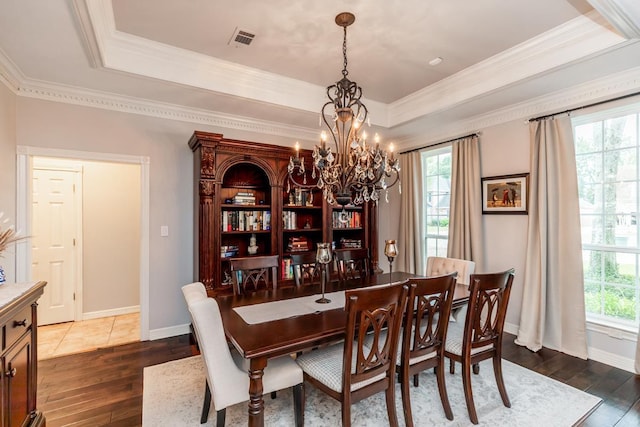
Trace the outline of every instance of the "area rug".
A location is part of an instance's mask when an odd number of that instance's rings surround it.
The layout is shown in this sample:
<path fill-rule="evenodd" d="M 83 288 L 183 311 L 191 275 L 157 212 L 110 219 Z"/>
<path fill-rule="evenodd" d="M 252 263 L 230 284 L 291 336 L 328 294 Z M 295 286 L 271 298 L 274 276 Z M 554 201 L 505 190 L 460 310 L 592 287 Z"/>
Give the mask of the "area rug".
<path fill-rule="evenodd" d="M 480 426 L 549 426 L 567 427 L 573 425 L 596 407 L 601 402 L 599 398 L 504 360 L 503 369 L 506 388 L 512 404 L 511 408 L 504 408 L 496 385 L 491 361 L 480 363 L 480 374 L 472 377 L 473 390 Z M 143 426 L 151 427 L 201 426 L 199 422 L 205 385 L 204 367 L 200 355 L 145 368 L 143 390 Z M 459 364 L 455 375 L 446 374 L 447 388 L 454 417 L 453 421 L 447 420 L 441 405 L 434 375 L 432 369 L 420 374 L 419 387 L 410 386 L 414 423 L 419 426 L 471 426 L 465 403 Z M 306 383 L 305 426 L 341 426 L 341 405 L 312 386 Z M 384 394 L 380 393 L 352 405 L 352 426 L 388 426 Z M 294 426 L 293 403 L 291 389 L 278 392 L 276 400 L 265 395 L 265 426 Z M 247 425 L 247 402 L 227 408 L 226 426 Z M 400 388 L 398 384 L 396 395 L 396 405 L 400 425 L 404 425 Z M 216 415 L 212 405 L 207 426 L 215 426 Z"/>

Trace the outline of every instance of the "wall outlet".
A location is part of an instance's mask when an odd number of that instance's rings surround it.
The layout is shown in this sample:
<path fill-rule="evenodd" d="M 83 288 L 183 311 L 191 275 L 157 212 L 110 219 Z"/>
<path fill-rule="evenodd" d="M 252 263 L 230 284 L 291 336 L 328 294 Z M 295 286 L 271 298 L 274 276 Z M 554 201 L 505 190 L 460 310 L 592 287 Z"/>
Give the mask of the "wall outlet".
<path fill-rule="evenodd" d="M 168 226 L 164 225 L 160 227 L 160 236 L 163 237 L 167 237 L 169 234 L 169 230 Z"/>

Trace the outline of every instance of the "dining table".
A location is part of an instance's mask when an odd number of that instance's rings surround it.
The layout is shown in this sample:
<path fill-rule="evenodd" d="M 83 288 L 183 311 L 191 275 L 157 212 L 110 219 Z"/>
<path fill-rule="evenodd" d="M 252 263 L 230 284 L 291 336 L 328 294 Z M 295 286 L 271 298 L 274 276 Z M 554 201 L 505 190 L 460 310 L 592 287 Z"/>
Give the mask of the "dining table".
<path fill-rule="evenodd" d="M 333 301 L 327 304 L 316 303 L 315 300 L 320 297 L 321 289 L 319 284 L 280 288 L 239 295 L 217 296 L 226 337 L 241 355 L 249 361 L 248 375 L 249 379 L 248 425 L 252 427 L 260 427 L 264 426 L 263 373 L 269 359 L 312 349 L 318 346 L 344 339 L 347 321 L 347 314 L 344 309 L 344 292 L 353 289 L 402 283 L 413 278 L 425 277 L 403 272 L 394 272 L 371 275 L 363 278 L 344 281 L 334 280 L 326 282 L 326 296 Z M 468 300 L 468 286 L 457 285 L 454 295 L 453 307 L 462 307 Z"/>

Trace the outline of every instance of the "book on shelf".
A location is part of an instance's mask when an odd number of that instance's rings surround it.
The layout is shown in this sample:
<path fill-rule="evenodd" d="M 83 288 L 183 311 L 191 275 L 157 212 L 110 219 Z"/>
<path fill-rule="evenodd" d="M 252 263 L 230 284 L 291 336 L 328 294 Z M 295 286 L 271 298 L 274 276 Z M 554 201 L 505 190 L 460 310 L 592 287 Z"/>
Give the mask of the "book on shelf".
<path fill-rule="evenodd" d="M 308 240 L 304 237 L 290 237 L 288 242 L 287 249 L 290 252 L 305 252 L 309 251 L 309 245 Z"/>
<path fill-rule="evenodd" d="M 250 192 L 238 192 L 233 198 L 232 200 L 233 204 L 248 205 L 255 205 L 256 199 L 254 194 Z"/>
<path fill-rule="evenodd" d="M 238 211 L 224 210 L 221 214 L 221 231 L 251 231 L 270 230 L 270 221 L 271 215 L 270 211 Z"/>
<path fill-rule="evenodd" d="M 357 212 L 351 211 L 347 212 L 339 211 L 333 211 L 332 216 L 332 224 L 333 228 L 358 228 L 362 226 L 361 220 L 362 216 L 361 212 Z"/>
<path fill-rule="evenodd" d="M 288 279 L 292 279 L 294 277 L 293 272 L 293 267 L 291 263 L 291 259 L 287 257 L 286 257 L 282 259 L 281 264 L 281 278 L 284 280 Z"/>
<path fill-rule="evenodd" d="M 282 215 L 283 221 L 283 228 L 289 230 L 296 229 L 297 227 L 297 216 L 295 211 L 283 211 Z"/>
<path fill-rule="evenodd" d="M 362 248 L 362 241 L 359 239 L 349 239 L 343 238 L 341 239 L 340 240 L 340 245 L 342 249 L 355 248 Z"/>

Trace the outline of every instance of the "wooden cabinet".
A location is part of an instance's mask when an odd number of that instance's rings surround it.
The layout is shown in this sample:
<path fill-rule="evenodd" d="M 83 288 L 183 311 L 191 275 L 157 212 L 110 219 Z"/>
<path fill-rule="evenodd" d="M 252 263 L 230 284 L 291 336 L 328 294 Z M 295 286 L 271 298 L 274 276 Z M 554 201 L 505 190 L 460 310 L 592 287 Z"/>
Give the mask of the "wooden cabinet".
<path fill-rule="evenodd" d="M 355 226 L 347 228 L 333 227 L 333 212 L 343 212 L 338 208 L 328 207 L 320 189 L 301 191 L 288 184 L 287 166 L 291 155 L 296 154 L 293 148 L 255 142 L 226 139 L 223 135 L 196 131 L 189 140 L 189 146 L 194 153 L 194 221 L 196 230 L 195 249 L 195 276 L 213 294 L 232 293 L 229 258 L 256 255 L 278 255 L 281 263 L 278 274 L 281 285 L 293 284 L 293 278 L 287 263 L 290 253 L 305 249 L 315 251 L 317 242 L 335 241 L 338 248 L 342 239 L 360 240 L 363 246 L 370 248 L 373 260 L 377 260 L 377 207 L 369 203 L 363 207 L 346 208 L 345 212 L 352 217 L 357 214 L 360 222 Z M 302 149 L 300 154 L 305 157 L 309 182 L 311 182 L 311 151 Z M 372 268 L 377 268 L 377 261 L 373 261 Z"/>
<path fill-rule="evenodd" d="M 2 350 L 0 356 L 2 400 L 1 407 L 2 427 L 27 426 L 33 427 L 45 425 L 44 415 L 36 409 L 37 385 L 37 300 L 42 294 L 46 282 L 38 282 L 32 286 L 21 284 L 4 284 L 2 290 L 7 294 L 15 294 L 16 298 L 9 296 L 10 301 L 0 309 L 0 324 L 2 328 Z"/>

